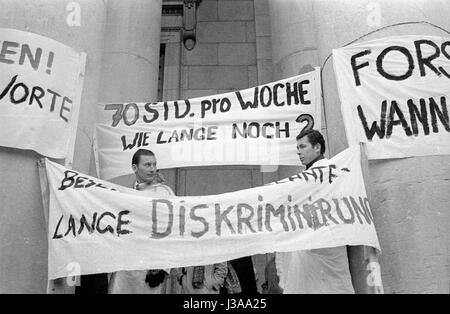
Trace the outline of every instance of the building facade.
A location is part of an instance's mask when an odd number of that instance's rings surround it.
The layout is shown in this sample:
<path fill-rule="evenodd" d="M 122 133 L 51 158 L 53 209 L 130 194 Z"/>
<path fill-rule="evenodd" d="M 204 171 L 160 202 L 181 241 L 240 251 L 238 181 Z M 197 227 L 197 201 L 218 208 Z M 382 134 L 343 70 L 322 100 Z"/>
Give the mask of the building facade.
<path fill-rule="evenodd" d="M 370 0 L 348 1 L 306 0 L 202 0 L 197 7 L 196 44 L 190 52 L 183 44 L 183 0 L 79 0 L 75 1 L 63 0 L 0 0 L 0 27 L 29 31 L 54 39 L 87 54 L 87 60 L 73 168 L 94 175 L 95 169 L 92 146 L 96 102 L 160 101 L 191 98 L 242 89 L 311 71 L 316 65 L 322 68 L 323 90 L 323 133 L 327 139 L 329 157 L 346 149 L 347 145 L 330 53 L 332 49 L 341 47 L 357 39 L 361 41 L 395 35 L 426 35 L 449 36 L 431 23 L 449 31 L 450 2 L 437 0 Z M 450 286 L 450 243 L 447 229 L 450 225 L 450 156 L 429 156 L 393 160 L 371 161 L 369 165 L 370 179 L 367 188 L 372 198 L 372 210 L 382 250 L 380 262 L 385 293 L 448 293 Z M 37 163 L 41 156 L 34 152 L 0 147 L 0 293 L 45 293 L 47 286 L 47 243 Z M 298 167 L 216 166 L 169 169 L 162 172 L 177 195 L 203 195 L 221 193 L 257 186 L 285 177 L 298 171 Z M 264 279 L 265 255 L 253 256 L 260 287 Z M 130 187 L 133 176 L 123 176 L 112 181 Z"/>

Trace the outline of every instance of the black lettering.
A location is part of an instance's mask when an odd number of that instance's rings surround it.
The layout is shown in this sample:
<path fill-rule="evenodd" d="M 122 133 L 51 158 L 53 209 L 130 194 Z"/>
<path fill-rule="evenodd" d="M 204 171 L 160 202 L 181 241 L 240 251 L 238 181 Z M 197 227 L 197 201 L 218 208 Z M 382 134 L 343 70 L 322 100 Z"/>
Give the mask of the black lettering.
<path fill-rule="evenodd" d="M 237 213 L 238 233 L 242 235 L 242 226 L 243 224 L 247 225 L 250 230 L 254 233 L 256 232 L 252 226 L 250 222 L 253 216 L 254 216 L 254 212 L 253 207 L 247 204 L 243 203 L 239 203 L 237 206 Z M 247 217 L 243 217 L 243 209 L 247 209 L 250 213 Z"/>
<path fill-rule="evenodd" d="M 392 101 L 391 104 L 388 120 L 386 135 L 387 140 L 392 134 L 393 126 L 401 124 L 407 136 L 411 136 L 412 132 L 403 114 L 396 101 Z M 393 119 L 396 113 L 399 119 L 397 120 Z"/>
<path fill-rule="evenodd" d="M 269 127 L 274 128 L 274 127 L 273 123 L 267 122 L 262 125 L 261 133 L 264 138 L 269 138 L 267 139 L 273 138 L 273 135 L 268 135 L 267 132 L 267 128 Z"/>
<path fill-rule="evenodd" d="M 351 57 L 351 65 L 353 72 L 354 77 L 356 86 L 360 86 L 361 85 L 360 78 L 358 71 L 360 69 L 369 65 L 368 61 L 358 65 L 356 63 L 356 59 L 369 54 L 372 52 L 369 50 L 365 50 L 356 54 Z"/>
<path fill-rule="evenodd" d="M 224 221 L 230 230 L 232 234 L 236 234 L 235 230 L 234 230 L 232 225 L 227 216 L 232 210 L 234 206 L 230 206 L 225 210 L 221 213 L 220 210 L 220 204 L 216 203 L 215 206 L 216 229 L 216 234 L 221 237 L 221 229 L 222 221 Z"/>
<path fill-rule="evenodd" d="M 61 182 L 61 186 L 57 189 L 62 191 L 65 190 L 67 188 L 71 187 L 75 182 L 74 177 L 75 177 L 79 174 L 78 173 L 70 170 L 66 170 L 64 173 L 65 176 L 63 180 Z"/>
<path fill-rule="evenodd" d="M 212 127 L 208 127 L 207 132 L 207 138 L 205 139 L 210 140 L 215 140 L 218 139 L 214 136 L 216 136 L 216 131 L 218 127 L 216 126 L 210 126 Z"/>
<path fill-rule="evenodd" d="M 331 184 L 333 182 L 333 178 L 337 178 L 338 176 L 334 174 L 333 173 L 333 169 L 336 169 L 336 165 L 332 165 L 334 164 L 330 165 L 329 166 L 329 183 Z"/>
<path fill-rule="evenodd" d="M 205 131 L 206 131 L 204 127 L 203 127 L 196 129 L 194 132 L 194 138 L 197 140 L 204 140 L 205 138 Z"/>
<path fill-rule="evenodd" d="M 305 95 L 309 94 L 308 93 L 308 90 L 304 90 L 304 89 L 303 85 L 307 85 L 311 83 L 310 82 L 309 80 L 304 80 L 300 82 L 299 81 L 298 86 L 300 99 L 300 103 L 303 105 L 310 105 L 311 103 L 311 101 L 309 100 L 305 100 Z"/>
<path fill-rule="evenodd" d="M 259 89 L 260 88 L 256 87 L 254 89 L 254 98 L 253 102 L 249 101 L 244 101 L 239 91 L 235 91 L 235 93 L 238 99 L 241 106 L 242 110 L 245 110 L 249 108 L 257 108 L 258 106 L 258 99 Z"/>
<path fill-rule="evenodd" d="M 263 208 L 262 204 L 259 204 L 257 210 L 257 219 L 258 231 L 260 232 L 262 231 L 263 221 Z M 258 195 L 258 201 L 261 202 L 263 201 L 263 197 L 260 195 Z"/>
<path fill-rule="evenodd" d="M 266 107 L 270 106 L 272 102 L 272 95 L 271 90 L 269 86 L 264 86 L 261 88 L 260 95 L 260 102 L 261 106 Z M 268 99 L 266 102 L 265 99 L 265 91 L 268 91 Z"/>
<path fill-rule="evenodd" d="M 204 217 L 199 216 L 195 215 L 195 210 L 204 208 L 208 208 L 209 207 L 205 204 L 199 204 L 201 205 L 197 205 L 191 208 L 190 213 L 190 218 L 194 221 L 198 221 L 202 223 L 203 225 L 204 226 L 202 231 L 197 232 L 191 231 L 191 235 L 194 237 L 198 238 L 204 235 L 209 229 L 209 225 Z"/>
<path fill-rule="evenodd" d="M 96 221 L 97 217 L 97 212 L 94 212 L 91 225 L 88 223 L 84 213 L 80 219 L 80 227 L 78 231 L 78 235 L 81 234 L 81 233 L 86 226 L 86 230 L 88 230 L 89 234 L 92 234 L 95 230 Z"/>
<path fill-rule="evenodd" d="M 123 147 L 123 151 L 128 150 L 126 149 L 131 149 L 135 147 L 139 136 L 139 133 L 136 133 L 134 139 L 132 143 L 128 144 L 126 143 L 126 139 L 125 135 L 121 136 L 122 145 Z"/>
<path fill-rule="evenodd" d="M 171 232 L 173 224 L 173 205 L 169 200 L 163 199 L 153 199 L 152 202 L 152 233 L 151 237 L 154 238 L 158 239 L 163 238 L 169 235 Z M 157 229 L 158 224 L 157 215 L 157 204 L 159 203 L 164 204 L 167 206 L 169 213 L 168 212 L 169 219 L 167 227 L 165 231 L 163 232 L 158 232 Z"/>
<path fill-rule="evenodd" d="M 174 130 L 172 133 L 171 137 L 169 138 L 167 142 L 169 143 L 173 140 L 171 139 L 174 139 L 176 143 L 177 142 L 179 141 L 178 136 L 177 130 Z M 197 139 L 198 139 L 197 136 L 197 131 L 195 131 L 194 134 L 194 138 Z"/>
<path fill-rule="evenodd" d="M 226 97 L 222 99 L 220 103 L 220 111 L 223 112 L 228 112 L 231 108 L 231 101 Z M 227 106 L 224 106 L 225 105 Z"/>
<path fill-rule="evenodd" d="M 19 60 L 19 65 L 23 65 L 25 60 L 25 55 L 28 59 L 33 69 L 36 70 L 38 69 L 42 53 L 42 49 L 37 47 L 36 52 L 34 57 L 28 44 L 23 44 L 21 48 L 21 52 Z"/>
<path fill-rule="evenodd" d="M 336 212 L 339 217 L 344 223 L 345 224 L 353 224 L 355 220 L 355 216 L 353 212 L 350 207 L 347 206 L 350 214 L 350 218 L 346 218 L 343 213 L 341 209 L 340 210 L 339 200 L 334 198 L 332 199 L 334 203 L 336 208 Z"/>
<path fill-rule="evenodd" d="M 302 216 L 304 220 L 305 218 L 308 227 L 311 228 L 313 227 L 312 222 L 311 216 L 310 209 L 309 205 L 305 204 L 303 206 L 303 210 L 300 209 L 298 205 L 294 205 L 294 214 L 296 218 L 300 229 L 302 229 L 304 228 L 302 220 Z"/>
<path fill-rule="evenodd" d="M 182 205 L 181 204 L 179 211 L 179 226 L 180 236 L 184 236 L 185 231 L 185 227 L 186 219 L 185 214 L 186 210 L 184 206 Z M 184 202 L 183 200 L 182 202 Z"/>
<path fill-rule="evenodd" d="M 63 235 L 62 234 L 58 234 L 58 232 L 59 228 L 64 216 L 62 214 L 61 217 L 58 222 L 53 236 L 53 239 L 59 239 L 63 237 Z"/>
<path fill-rule="evenodd" d="M 310 204 L 306 204 L 303 206 L 309 206 L 309 210 L 311 214 L 312 217 L 313 229 L 316 230 L 326 225 L 327 225 L 325 220 L 322 222 L 321 223 L 317 212 L 319 209 L 318 205 L 317 207 L 317 202 L 314 203 Z M 311 197 L 310 198 L 311 200 Z"/>
<path fill-rule="evenodd" d="M 363 206 L 364 211 L 368 217 L 369 217 L 372 222 L 374 221 L 370 208 L 369 200 L 366 196 L 364 199 L 361 197 L 359 197 L 360 202 L 361 206 L 362 208 Z"/>
<path fill-rule="evenodd" d="M 350 202 L 347 197 L 343 197 L 342 199 L 347 207 L 349 212 L 352 213 L 353 213 L 354 210 L 351 205 Z M 358 212 L 356 211 L 355 210 L 356 216 L 358 219 L 361 225 L 362 223 L 363 225 L 363 222 Z"/>
<path fill-rule="evenodd" d="M 123 234 L 128 234 L 132 233 L 132 231 L 124 229 L 122 229 L 122 226 L 129 224 L 130 224 L 130 220 L 122 220 L 123 216 L 127 215 L 131 212 L 128 210 L 123 210 L 125 211 L 120 211 L 118 215 L 117 228 L 116 227 L 117 233 L 118 237 L 119 236 Z"/>
<path fill-rule="evenodd" d="M 12 86 L 13 86 L 16 80 L 18 75 L 15 75 L 8 84 L 5 88 L 0 95 L 0 100 L 3 99 L 3 98 L 9 91 L 11 87 Z"/>
<path fill-rule="evenodd" d="M 106 104 L 104 108 L 104 110 L 114 110 L 116 111 L 112 117 L 113 122 L 112 122 L 111 126 L 114 127 L 116 127 L 120 122 L 122 118 L 122 113 L 124 106 L 123 104 Z"/>
<path fill-rule="evenodd" d="M 290 223 L 292 230 L 295 231 L 296 229 L 296 227 L 294 219 L 292 217 L 292 208 L 289 203 L 288 205 L 287 206 L 287 217 Z M 288 203 L 292 202 L 292 196 L 290 195 L 288 195 Z"/>
<path fill-rule="evenodd" d="M 201 101 L 201 118 L 203 119 L 205 116 L 206 111 L 210 110 L 212 108 L 212 104 L 210 100 L 209 100 L 206 99 Z"/>
<path fill-rule="evenodd" d="M 439 107 L 434 99 L 430 97 L 429 99 L 430 103 L 431 120 L 432 124 L 433 132 L 438 134 L 439 130 L 437 123 L 437 117 L 439 117 L 439 119 L 447 132 L 450 132 L 449 116 L 447 107 L 446 103 L 446 99 L 443 95 L 440 99 L 440 100 L 442 111 L 439 108 Z"/>
<path fill-rule="evenodd" d="M 163 144 L 168 142 L 163 140 L 160 138 L 163 136 L 164 132 L 165 131 L 160 131 L 157 137 L 157 144 Z"/>
<path fill-rule="evenodd" d="M 411 54 L 407 48 L 399 46 L 390 46 L 392 47 L 385 48 L 380 54 L 377 58 L 376 63 L 378 72 L 384 77 L 389 80 L 399 81 L 404 80 L 408 78 L 412 75 L 414 68 L 414 63 L 413 58 Z M 408 69 L 406 73 L 402 75 L 394 75 L 386 72 L 383 67 L 383 61 L 387 54 L 392 51 L 398 51 L 406 56 L 408 64 Z"/>
<path fill-rule="evenodd" d="M 412 131 L 415 136 L 417 136 L 419 132 L 417 123 L 417 119 L 419 120 L 422 125 L 423 129 L 425 135 L 428 135 L 430 132 L 427 115 L 427 111 L 426 104 L 424 99 L 419 99 L 420 105 L 420 112 L 416 105 L 414 103 L 412 99 L 408 99 L 407 103 L 409 110 Z"/>
<path fill-rule="evenodd" d="M 177 119 L 181 119 L 185 117 L 190 112 L 190 108 L 191 108 L 189 100 L 184 100 L 185 106 L 185 110 L 184 112 L 180 114 L 180 110 L 179 105 L 177 101 L 174 102 L 175 110 L 175 118 Z"/>
<path fill-rule="evenodd" d="M 43 108 L 43 106 L 40 100 L 45 94 L 44 90 L 40 87 L 38 86 L 34 86 L 32 89 L 29 101 L 29 105 L 33 105 L 32 104 L 35 99 L 41 109 Z M 36 94 L 36 91 L 39 91 L 39 95 Z"/>
<path fill-rule="evenodd" d="M 309 176 L 313 177 L 315 182 L 316 180 L 317 182 L 317 177 L 316 173 L 312 171 L 306 171 L 308 170 L 304 171 L 303 171 L 305 178 L 306 178 L 305 181 L 309 181 L 308 180 L 306 177 Z"/>
<path fill-rule="evenodd" d="M 47 92 L 52 94 L 53 95 L 52 97 L 52 101 L 50 109 L 50 112 L 53 112 L 55 107 L 56 102 L 56 98 L 59 97 L 61 97 L 61 95 L 49 89 L 47 89 Z"/>
<path fill-rule="evenodd" d="M 15 61 L 6 58 L 6 55 L 9 54 L 14 55 L 12 54 L 17 54 L 17 52 L 13 50 L 9 50 L 9 48 L 15 48 L 19 47 L 19 43 L 15 42 L 7 41 L 3 41 L 2 48 L 0 52 L 0 62 L 8 64 L 13 64 L 14 62 Z"/>
<path fill-rule="evenodd" d="M 274 105 L 277 106 L 284 106 L 285 104 L 285 102 L 284 101 L 280 103 L 278 101 L 278 88 L 284 88 L 284 84 L 278 83 L 274 85 L 273 90 L 273 97 Z"/>
<path fill-rule="evenodd" d="M 373 121 L 371 126 L 370 129 L 369 129 L 365 115 L 361 105 L 357 105 L 358 114 L 364 129 L 365 133 L 366 136 L 369 141 L 371 141 L 375 134 L 375 132 L 380 139 L 384 138 L 386 130 L 386 120 L 387 102 L 385 99 L 382 103 L 382 105 L 380 119 L 379 126 L 377 121 Z"/>
<path fill-rule="evenodd" d="M 426 75 L 425 69 L 425 65 L 426 66 L 439 76 L 441 75 L 441 74 L 436 67 L 432 64 L 432 60 L 436 59 L 440 55 L 440 51 L 438 46 L 433 42 L 429 40 L 418 40 L 414 42 L 414 44 L 416 49 L 418 64 L 420 72 L 420 74 L 422 77 Z M 421 45 L 422 45 L 425 44 L 434 48 L 435 50 L 433 54 L 432 55 L 425 58 L 423 57 L 422 52 Z"/>
<path fill-rule="evenodd" d="M 232 138 L 235 139 L 237 138 L 237 134 L 238 132 L 240 136 L 244 138 L 247 138 L 247 123 L 245 122 L 244 121 L 242 130 L 241 131 L 236 123 L 233 123 L 232 128 Z"/>
<path fill-rule="evenodd" d="M 282 132 L 285 133 L 285 137 L 288 138 L 289 138 L 290 134 L 289 127 L 289 123 L 287 122 L 285 122 L 285 126 L 284 129 L 281 128 L 279 124 L 279 122 L 277 122 L 276 125 L 276 137 L 279 138 L 281 137 L 281 134 Z"/>
<path fill-rule="evenodd" d="M 368 224 L 371 224 L 371 220 L 369 217 L 368 213 L 364 210 L 365 208 L 365 207 L 361 202 L 361 207 L 358 204 L 354 198 L 350 196 L 350 199 L 353 206 L 353 208 L 357 215 L 359 216 L 359 212 L 362 215 Z M 361 209 L 362 206 L 363 209 Z"/>
<path fill-rule="evenodd" d="M 100 226 L 101 221 L 105 216 L 109 216 L 113 218 L 114 219 L 116 219 L 116 216 L 113 214 L 109 212 L 105 212 L 97 219 L 96 230 L 101 234 L 105 234 L 103 233 L 110 232 L 112 235 L 114 232 L 114 230 L 112 226 L 108 224 L 104 229 L 101 229 Z"/>
<path fill-rule="evenodd" d="M 286 90 L 287 104 L 290 106 L 292 102 L 292 98 L 294 98 L 294 103 L 296 106 L 299 102 L 298 92 L 298 88 L 296 83 L 293 83 L 293 90 L 291 89 L 291 85 L 290 83 L 286 83 Z"/>
<path fill-rule="evenodd" d="M 260 134 L 259 129 L 260 131 L 260 128 L 259 123 L 255 122 L 251 122 L 248 126 L 247 133 L 250 138 L 259 138 Z M 255 130 L 255 132 L 252 132 L 252 130 Z"/>
<path fill-rule="evenodd" d="M 312 171 L 315 175 L 315 171 L 318 170 L 319 172 L 319 179 L 320 183 L 323 183 L 323 173 L 322 169 L 326 169 L 328 167 L 324 166 L 315 166 L 317 167 L 313 167 L 309 168 L 309 171 Z"/>
<path fill-rule="evenodd" d="M 280 205 L 276 211 L 274 207 L 272 204 L 268 203 L 266 205 L 266 215 L 265 224 L 266 230 L 271 231 L 272 231 L 272 228 L 270 223 L 271 215 L 271 214 L 275 217 L 279 217 L 281 223 L 285 231 L 289 231 L 289 228 L 287 223 L 285 219 L 285 209 L 284 205 Z"/>
<path fill-rule="evenodd" d="M 138 120 L 139 116 L 139 109 L 136 103 L 127 103 L 123 111 L 123 120 L 125 124 L 125 125 L 130 126 L 132 125 Z M 128 112 L 129 112 L 130 108 L 133 108 L 133 114 L 131 115 Z M 130 119 L 130 115 L 131 117 L 131 121 Z"/>
<path fill-rule="evenodd" d="M 331 221 L 336 224 L 339 224 L 333 216 L 332 218 L 331 211 L 332 208 L 329 202 L 322 198 L 320 198 L 313 204 L 318 207 L 320 211 L 325 225 L 327 225 L 327 218 Z"/>
<path fill-rule="evenodd" d="M 81 188 L 86 187 L 81 184 L 83 181 L 89 179 L 86 177 L 78 176 L 75 181 L 74 188 Z"/>
<path fill-rule="evenodd" d="M 60 108 L 60 117 L 66 122 L 68 122 L 68 118 L 64 116 L 63 115 L 63 111 L 67 111 L 70 112 L 71 107 L 65 107 L 65 103 L 67 102 L 71 104 L 72 104 L 72 101 L 68 97 L 64 97 L 62 103 L 61 107 Z"/>
<path fill-rule="evenodd" d="M 95 185 L 97 183 L 93 180 L 91 179 L 87 180 L 90 182 L 84 186 L 86 187 L 84 188 L 88 188 Z"/>
<path fill-rule="evenodd" d="M 450 55 L 446 50 L 445 51 L 446 47 L 450 46 L 450 41 L 445 41 L 447 42 L 442 43 L 441 48 L 442 53 L 449 61 L 450 59 Z M 439 68 L 440 72 L 446 76 L 448 78 L 450 78 L 450 74 L 441 66 L 439 66 Z"/>
<path fill-rule="evenodd" d="M 65 234 L 64 233 L 64 237 L 66 236 L 72 231 L 73 236 L 76 237 L 76 233 L 75 220 L 72 215 L 70 215 L 68 224 L 68 228 Z"/>
<path fill-rule="evenodd" d="M 16 104 L 18 104 L 24 101 L 25 101 L 29 94 L 29 88 L 23 83 L 18 83 L 11 89 L 10 98 L 11 103 Z M 14 98 L 15 92 L 19 87 L 22 87 L 24 92 L 23 96 L 21 98 L 17 99 Z"/>
<path fill-rule="evenodd" d="M 146 115 L 143 116 L 143 121 L 146 123 L 150 123 L 154 121 L 159 118 L 159 113 L 157 110 L 150 107 L 152 105 L 157 105 L 157 103 L 147 103 L 144 105 L 144 109 L 148 112 L 152 114 L 152 117 L 148 119 Z"/>

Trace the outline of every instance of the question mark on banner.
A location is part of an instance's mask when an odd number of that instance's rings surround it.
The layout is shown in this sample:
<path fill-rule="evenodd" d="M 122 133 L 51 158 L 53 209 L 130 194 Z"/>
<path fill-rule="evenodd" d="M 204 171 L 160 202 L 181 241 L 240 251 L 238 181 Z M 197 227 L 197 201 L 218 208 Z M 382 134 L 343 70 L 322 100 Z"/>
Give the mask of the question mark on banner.
<path fill-rule="evenodd" d="M 79 285 L 77 278 L 77 277 L 81 275 L 81 267 L 79 263 L 75 262 L 71 262 L 66 266 L 66 270 L 69 272 L 67 277 L 66 278 L 66 282 L 68 286 L 72 287 L 76 285 Z"/>
<path fill-rule="evenodd" d="M 69 2 L 66 7 L 66 10 L 70 12 L 67 16 L 66 21 L 69 26 L 74 26 L 79 27 L 81 24 L 81 8 L 79 3 L 77 2 Z"/>
<path fill-rule="evenodd" d="M 311 115 L 307 114 L 302 114 L 296 118 L 296 122 L 300 123 L 307 122 L 305 126 L 300 133 L 313 129 L 314 125 L 314 119 Z"/>

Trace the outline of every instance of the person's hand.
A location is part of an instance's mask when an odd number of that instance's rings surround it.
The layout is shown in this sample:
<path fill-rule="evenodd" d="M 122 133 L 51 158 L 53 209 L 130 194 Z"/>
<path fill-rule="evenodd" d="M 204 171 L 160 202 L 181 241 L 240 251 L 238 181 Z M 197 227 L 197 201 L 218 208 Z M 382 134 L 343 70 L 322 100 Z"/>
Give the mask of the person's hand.
<path fill-rule="evenodd" d="M 149 270 L 147 273 L 145 281 L 151 288 L 154 288 L 158 286 L 164 282 L 166 276 L 166 272 L 163 270 Z"/>

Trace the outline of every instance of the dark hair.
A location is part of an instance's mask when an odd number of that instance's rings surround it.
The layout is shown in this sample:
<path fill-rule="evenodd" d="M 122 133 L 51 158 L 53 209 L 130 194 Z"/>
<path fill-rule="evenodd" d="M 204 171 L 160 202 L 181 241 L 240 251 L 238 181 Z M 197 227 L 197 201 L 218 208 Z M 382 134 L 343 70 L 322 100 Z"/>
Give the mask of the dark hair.
<path fill-rule="evenodd" d="M 132 165 L 136 164 L 137 165 L 138 165 L 140 160 L 140 156 L 144 155 L 145 156 L 155 156 L 155 155 L 152 151 L 145 149 L 138 149 L 134 154 L 132 158 Z"/>
<path fill-rule="evenodd" d="M 305 131 L 297 135 L 296 140 L 298 140 L 306 136 L 307 136 L 308 139 L 312 146 L 316 146 L 314 145 L 319 144 L 321 145 L 321 154 L 324 154 L 325 152 L 325 141 L 322 135 L 319 131 L 312 129 Z"/>

